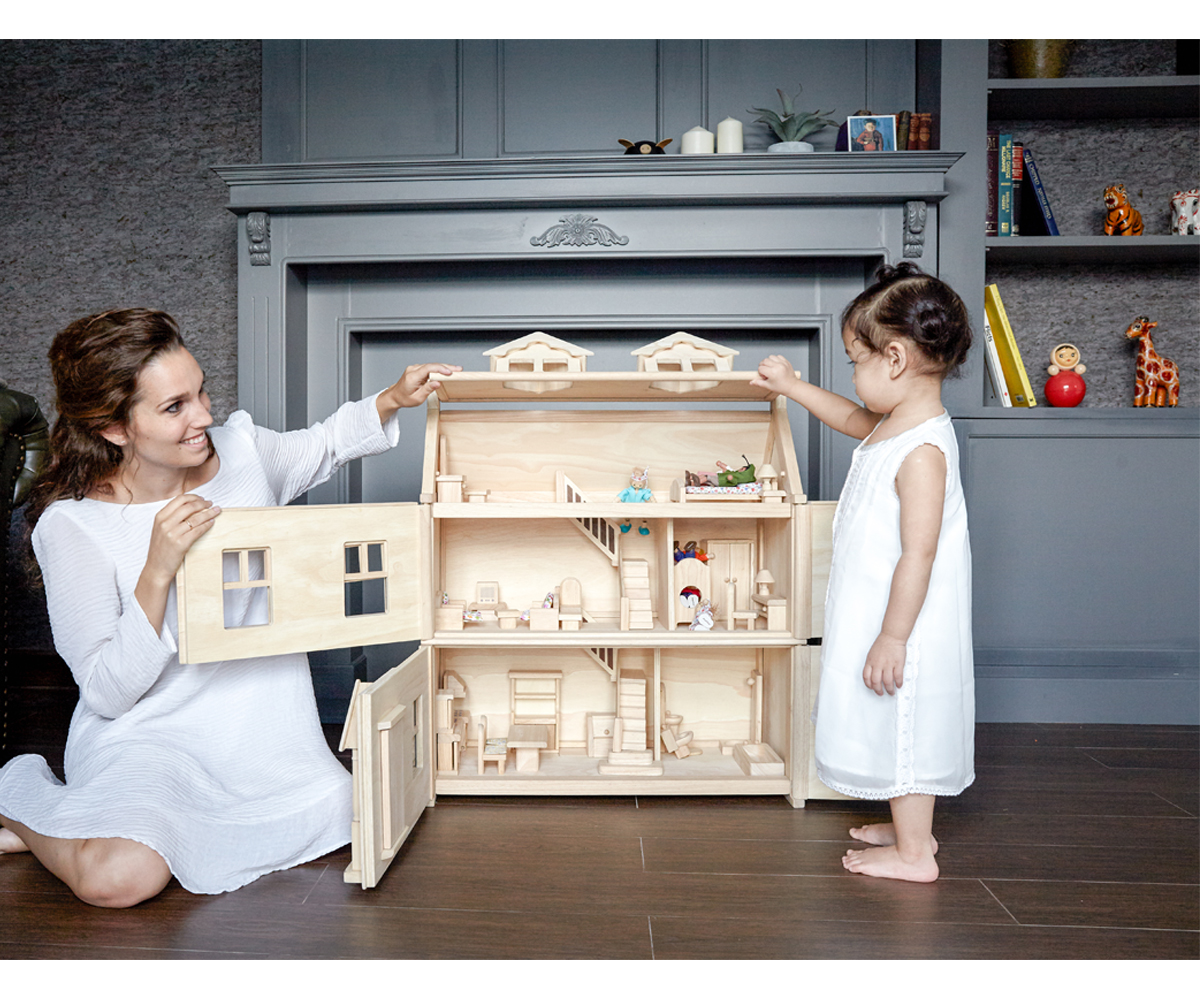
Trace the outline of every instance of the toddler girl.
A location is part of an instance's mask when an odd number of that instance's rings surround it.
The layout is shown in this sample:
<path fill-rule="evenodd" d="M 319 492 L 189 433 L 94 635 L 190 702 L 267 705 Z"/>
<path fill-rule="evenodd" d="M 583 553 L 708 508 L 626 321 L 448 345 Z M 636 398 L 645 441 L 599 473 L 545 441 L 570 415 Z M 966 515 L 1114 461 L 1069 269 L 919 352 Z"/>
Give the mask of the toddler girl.
<path fill-rule="evenodd" d="M 790 397 L 828 425 L 863 442 L 856 448 L 834 519 L 832 565 L 826 602 L 821 676 L 816 717 L 816 759 L 819 778 L 831 788 L 857 798 L 889 800 L 893 822 L 850 829 L 850 836 L 873 846 L 844 854 L 845 869 L 874 876 L 929 882 L 938 878 L 932 823 L 935 795 L 959 795 L 973 780 L 974 709 L 970 550 L 956 439 L 941 399 L 942 380 L 965 361 L 971 342 L 969 319 L 961 299 L 944 283 L 906 262 L 881 268 L 876 281 L 848 306 L 842 317 L 842 340 L 854 369 L 854 387 L 864 406 L 801 380 L 787 360 L 775 354 L 763 361 L 753 383 Z"/>

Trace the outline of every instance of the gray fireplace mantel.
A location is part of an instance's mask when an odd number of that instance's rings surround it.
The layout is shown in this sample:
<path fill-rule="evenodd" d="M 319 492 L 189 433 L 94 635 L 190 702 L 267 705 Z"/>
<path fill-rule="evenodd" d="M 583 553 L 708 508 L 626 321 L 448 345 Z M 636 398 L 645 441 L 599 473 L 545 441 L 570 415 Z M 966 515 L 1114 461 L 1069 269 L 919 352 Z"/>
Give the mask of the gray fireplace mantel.
<path fill-rule="evenodd" d="M 589 204 L 593 206 L 820 203 L 847 204 L 916 200 L 939 201 L 947 195 L 944 176 L 963 154 L 934 151 L 869 154 L 859 153 L 822 153 L 791 155 L 627 156 L 397 162 L 375 162 L 224 166 L 213 168 L 231 190 L 229 207 L 233 212 L 392 211 L 435 208 Z"/>

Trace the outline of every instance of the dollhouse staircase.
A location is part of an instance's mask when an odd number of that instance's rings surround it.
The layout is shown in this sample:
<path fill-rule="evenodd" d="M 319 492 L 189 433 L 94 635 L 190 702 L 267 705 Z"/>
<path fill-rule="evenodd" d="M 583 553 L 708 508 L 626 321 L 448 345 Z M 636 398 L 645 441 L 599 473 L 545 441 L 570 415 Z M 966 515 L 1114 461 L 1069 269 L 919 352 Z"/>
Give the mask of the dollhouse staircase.
<path fill-rule="evenodd" d="M 613 647 L 592 647 L 586 649 L 587 654 L 601 667 L 606 671 L 612 680 L 617 680 L 617 649 Z"/>
<path fill-rule="evenodd" d="M 650 593 L 649 564 L 645 559 L 625 559 L 620 562 L 621 587 L 620 624 L 621 630 L 648 630 L 654 627 L 653 609 Z"/>
<path fill-rule="evenodd" d="M 578 530 L 602 551 L 609 559 L 612 566 L 617 567 L 620 562 L 619 548 L 620 532 L 613 523 L 603 517 L 587 516 L 572 519 Z M 556 474 L 556 503 L 587 503 L 587 496 L 561 471 Z"/>
<path fill-rule="evenodd" d="M 656 761 L 648 740 L 648 682 L 644 673 L 633 671 L 617 673 L 617 701 L 613 748 L 606 761 L 600 763 L 597 768 L 599 775 L 659 775 L 663 773 L 663 765 Z"/>

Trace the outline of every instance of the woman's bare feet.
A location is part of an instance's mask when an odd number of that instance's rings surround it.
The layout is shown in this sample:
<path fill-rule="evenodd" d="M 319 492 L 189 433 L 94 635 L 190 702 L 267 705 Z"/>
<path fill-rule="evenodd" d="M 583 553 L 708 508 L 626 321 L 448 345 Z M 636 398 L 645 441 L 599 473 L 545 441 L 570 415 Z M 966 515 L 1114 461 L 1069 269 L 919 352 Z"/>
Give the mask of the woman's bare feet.
<path fill-rule="evenodd" d="M 878 823 L 855 828 L 850 828 L 849 833 L 852 838 L 875 846 L 892 846 L 896 844 L 896 834 L 894 824 L 890 823 Z M 931 834 L 930 838 L 933 854 L 937 854 L 939 847 L 937 840 Z"/>
<path fill-rule="evenodd" d="M 11 831 L 6 828 L 0 827 L 0 854 L 19 853 L 30 851 L 28 847 L 21 838 Z"/>
<path fill-rule="evenodd" d="M 842 860 L 843 866 L 847 871 L 871 876 L 926 883 L 935 881 L 940 871 L 931 853 L 908 861 L 902 857 L 894 844 L 867 849 L 847 851 Z"/>

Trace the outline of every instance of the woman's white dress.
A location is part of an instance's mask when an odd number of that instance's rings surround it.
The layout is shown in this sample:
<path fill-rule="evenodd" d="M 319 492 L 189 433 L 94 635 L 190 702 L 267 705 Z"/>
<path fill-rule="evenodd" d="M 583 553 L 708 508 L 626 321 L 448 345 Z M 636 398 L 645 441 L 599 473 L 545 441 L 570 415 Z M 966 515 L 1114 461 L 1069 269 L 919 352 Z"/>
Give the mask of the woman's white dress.
<path fill-rule="evenodd" d="M 124 505 L 87 499 L 52 503 L 37 524 L 32 541 L 42 570 L 55 645 L 81 689 L 65 748 L 65 784 L 59 782 L 40 755 L 17 756 L 0 770 L 0 812 L 42 834 L 62 838 L 120 837 L 142 842 L 161 854 L 182 886 L 198 894 L 233 890 L 263 875 L 318 857 L 349 842 L 352 812 L 351 777 L 329 749 L 321 730 L 306 655 L 294 654 L 181 666 L 177 654 L 177 609 L 172 585 L 161 633 L 156 633 L 133 595 L 148 549 L 154 516 L 168 501 Z M 216 476 L 194 492 L 222 507 L 282 505 L 328 478 L 345 462 L 392 447 L 399 437 L 395 420 L 382 428 L 373 398 L 344 405 L 331 418 L 309 429 L 281 434 L 255 426 L 241 410 L 210 432 L 221 462 Z M 226 613 L 238 624 L 253 621 L 254 609 L 246 602 Z"/>
<path fill-rule="evenodd" d="M 816 715 L 816 756 L 818 777 L 830 788 L 858 798 L 887 799 L 907 794 L 957 795 L 974 780 L 974 703 L 970 549 L 957 445 L 949 416 L 946 412 L 892 438 L 872 443 L 869 438 L 856 448 L 834 519 L 832 564 L 826 603 L 821 675 Z M 862 673 L 868 651 L 879 633 L 890 593 L 891 579 L 900 555 L 899 501 L 894 482 L 904 458 L 924 443 L 936 445 L 946 457 L 947 474 L 942 526 L 927 596 L 909 640 L 902 685 L 893 695 L 879 696 L 865 686 Z"/>

